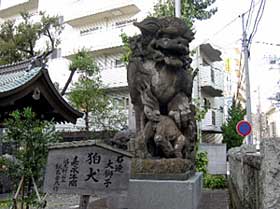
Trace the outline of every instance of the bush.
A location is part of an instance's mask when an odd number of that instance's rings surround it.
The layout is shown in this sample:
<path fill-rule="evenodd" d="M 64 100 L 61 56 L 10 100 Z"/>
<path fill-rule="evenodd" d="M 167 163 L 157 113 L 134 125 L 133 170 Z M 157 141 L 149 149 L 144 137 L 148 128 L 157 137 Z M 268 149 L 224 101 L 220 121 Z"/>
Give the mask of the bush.
<path fill-rule="evenodd" d="M 60 136 L 55 131 L 54 124 L 51 122 L 40 120 L 30 108 L 25 108 L 21 111 L 14 111 L 4 123 L 6 130 L 3 136 L 4 142 L 13 144 L 10 155 L 7 155 L 0 158 L 0 173 L 6 173 L 12 180 L 15 186 L 14 191 L 15 192 L 20 179 L 24 176 L 24 183 L 23 181 L 26 197 L 21 199 L 26 203 L 26 208 L 29 208 L 29 205 L 35 203 L 34 201 L 36 197 L 32 187 L 32 178 L 34 178 L 36 183 L 39 187 L 42 185 L 43 173 L 47 160 L 48 148 L 48 143 L 59 141 Z"/>
<path fill-rule="evenodd" d="M 196 155 L 196 171 L 198 172 L 202 172 L 204 176 L 207 174 L 207 167 L 208 163 L 207 152 L 203 151 L 205 152 L 197 152 Z"/>
<path fill-rule="evenodd" d="M 225 176 L 221 175 L 216 175 L 206 174 L 203 179 L 203 183 L 205 188 L 216 189 L 222 189 L 227 187 L 227 184 Z"/>
<path fill-rule="evenodd" d="M 207 152 L 203 151 L 205 152 L 197 152 L 196 155 L 196 171 L 198 172 L 202 172 L 203 174 L 203 184 L 204 188 L 217 189 L 222 189 L 227 187 L 226 180 L 225 176 L 221 175 L 212 175 L 207 173 L 207 167 L 208 163 Z"/>

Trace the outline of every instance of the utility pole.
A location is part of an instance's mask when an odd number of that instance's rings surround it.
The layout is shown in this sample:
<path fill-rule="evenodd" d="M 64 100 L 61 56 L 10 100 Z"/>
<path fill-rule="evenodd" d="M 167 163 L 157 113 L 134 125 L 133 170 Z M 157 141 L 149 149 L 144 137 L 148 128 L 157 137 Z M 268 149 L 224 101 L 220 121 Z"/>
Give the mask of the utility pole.
<path fill-rule="evenodd" d="M 181 18 L 181 0 L 175 0 L 175 16 L 179 18 Z"/>
<path fill-rule="evenodd" d="M 242 23 L 243 37 L 242 44 L 244 56 L 244 61 L 245 75 L 246 93 L 246 116 L 247 120 L 251 125 L 252 123 L 251 108 L 251 104 L 250 85 L 249 69 L 248 56 L 248 43 L 246 31 L 245 24 L 244 15 L 246 14 L 242 14 Z M 253 144 L 252 135 L 251 133 L 247 138 L 247 144 Z"/>
<path fill-rule="evenodd" d="M 263 136 L 262 131 L 263 133 L 263 128 L 262 123 L 263 119 L 262 121 L 261 105 L 260 90 L 260 86 L 258 86 L 258 91 L 257 89 L 258 97 L 258 103 L 257 110 L 258 114 L 259 126 L 259 141 L 261 141 Z"/>

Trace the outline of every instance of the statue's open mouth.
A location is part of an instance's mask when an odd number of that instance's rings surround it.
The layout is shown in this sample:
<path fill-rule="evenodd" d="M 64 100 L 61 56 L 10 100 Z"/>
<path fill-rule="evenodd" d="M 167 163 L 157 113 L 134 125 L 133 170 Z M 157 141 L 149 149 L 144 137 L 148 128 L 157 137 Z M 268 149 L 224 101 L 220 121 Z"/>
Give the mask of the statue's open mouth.
<path fill-rule="evenodd" d="M 186 47 L 186 46 L 183 45 L 179 43 L 175 40 L 169 39 L 168 40 L 164 39 L 159 39 L 156 44 L 156 49 L 162 52 L 165 56 L 169 57 L 173 57 L 174 59 L 182 56 L 183 55 L 187 55 L 188 51 Z"/>

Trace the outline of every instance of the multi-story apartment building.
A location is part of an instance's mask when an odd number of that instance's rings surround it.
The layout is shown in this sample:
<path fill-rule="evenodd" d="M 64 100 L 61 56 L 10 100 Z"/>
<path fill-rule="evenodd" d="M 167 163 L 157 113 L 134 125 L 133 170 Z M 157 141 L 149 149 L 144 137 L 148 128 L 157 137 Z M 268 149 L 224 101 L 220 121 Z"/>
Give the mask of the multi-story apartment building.
<path fill-rule="evenodd" d="M 194 81 L 193 94 L 193 98 L 199 98 L 199 101 L 201 108 L 207 108 L 207 112 L 203 120 L 199 124 L 200 128 L 202 131 L 202 142 L 206 142 L 217 143 L 222 141 L 221 128 L 223 123 L 224 101 L 223 93 L 224 89 L 224 76 L 223 65 L 221 57 L 221 53 L 219 50 L 215 49 L 209 44 L 202 44 L 196 49 L 196 53 L 193 59 L 193 68 L 198 68 L 199 72 L 197 76 Z"/>
<path fill-rule="evenodd" d="M 121 59 L 123 51 L 120 34 L 125 33 L 129 36 L 139 33 L 138 29 L 131 23 L 144 19 L 151 11 L 153 7 L 153 1 L 147 0 L 112 0 L 108 1 L 88 0 L 62 0 L 58 1 L 50 0 L 15 0 L 11 2 L 10 0 L 2 0 L 0 7 L 0 17 L 3 21 L 9 19 L 14 19 L 18 18 L 21 11 L 28 11 L 36 15 L 40 11 L 45 11 L 51 15 L 60 15 L 64 25 L 64 30 L 61 36 L 61 43 L 49 64 L 50 75 L 53 81 L 59 83 L 61 88 L 64 84 L 69 74 L 68 67 L 72 56 L 80 49 L 85 48 L 89 50 L 95 58 L 98 65 L 102 70 L 102 79 L 105 86 L 110 89 L 111 94 L 116 97 L 121 98 L 129 110 L 129 125 L 133 130 L 134 124 L 133 109 L 129 101 L 126 73 L 126 68 Z M 193 67 L 200 69 L 194 85 L 194 97 L 200 97 L 203 104 L 200 105 L 209 107 L 207 113 L 200 126 L 203 132 L 204 141 L 219 141 L 216 134 L 221 132 L 221 126 L 223 122 L 223 111 L 224 101 L 222 96 L 223 90 L 223 67 L 221 63 L 221 53 L 217 50 L 213 49 L 210 44 L 202 44 L 197 48 L 197 52 L 194 56 Z"/>
<path fill-rule="evenodd" d="M 272 137 L 280 137 L 280 109 L 276 107 L 271 107 L 266 113 L 267 125 L 267 129 L 265 135 L 265 137 L 271 138 Z"/>

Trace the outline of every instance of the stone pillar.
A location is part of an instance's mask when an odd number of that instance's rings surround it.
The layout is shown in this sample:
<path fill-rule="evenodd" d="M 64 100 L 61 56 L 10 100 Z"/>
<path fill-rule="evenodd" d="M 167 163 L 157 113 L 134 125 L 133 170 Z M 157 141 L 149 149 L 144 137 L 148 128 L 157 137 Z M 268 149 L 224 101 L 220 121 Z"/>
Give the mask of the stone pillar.
<path fill-rule="evenodd" d="M 280 138 L 272 138 L 270 139 L 266 139 L 262 141 L 261 148 L 261 154 L 263 155 L 263 159 L 261 167 L 262 190 L 262 209 L 273 209 L 280 208 Z"/>

